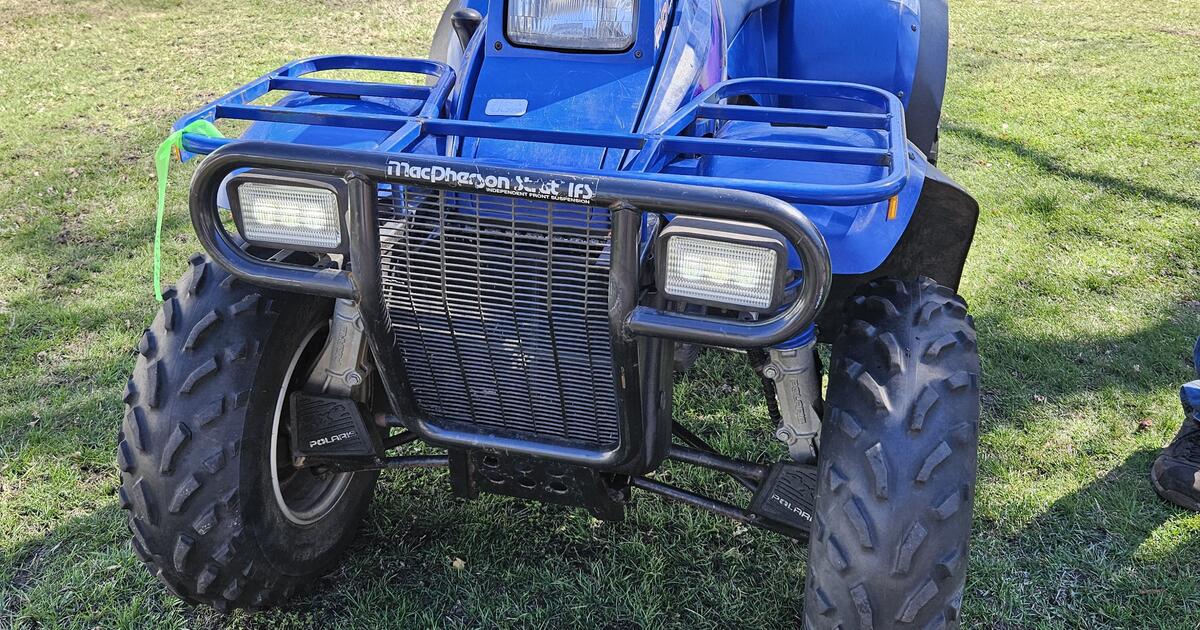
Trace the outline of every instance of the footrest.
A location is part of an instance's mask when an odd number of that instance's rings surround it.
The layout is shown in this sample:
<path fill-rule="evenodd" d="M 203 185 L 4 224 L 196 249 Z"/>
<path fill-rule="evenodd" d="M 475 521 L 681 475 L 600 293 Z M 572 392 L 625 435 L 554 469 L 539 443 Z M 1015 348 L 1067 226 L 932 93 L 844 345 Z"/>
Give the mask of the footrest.
<path fill-rule="evenodd" d="M 316 396 L 296 392 L 290 396 L 291 426 L 290 436 L 293 455 L 310 463 L 325 462 L 336 460 L 375 459 L 379 454 L 380 445 L 378 433 L 368 426 L 357 403 L 350 399 Z"/>
<path fill-rule="evenodd" d="M 761 485 L 752 500 L 750 511 L 762 517 L 783 525 L 806 532 L 810 531 L 815 510 L 815 496 L 817 484 L 817 467 L 786 461 L 777 463 L 772 467 L 767 478 Z"/>

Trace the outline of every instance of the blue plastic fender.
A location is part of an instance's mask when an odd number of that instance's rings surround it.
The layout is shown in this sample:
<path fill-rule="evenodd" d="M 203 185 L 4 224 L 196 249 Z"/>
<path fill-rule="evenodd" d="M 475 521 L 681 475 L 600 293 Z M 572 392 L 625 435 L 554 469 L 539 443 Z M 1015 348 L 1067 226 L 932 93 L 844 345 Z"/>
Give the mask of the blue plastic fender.
<path fill-rule="evenodd" d="M 729 35 L 730 41 L 727 52 L 727 74 L 730 79 L 754 77 L 779 77 L 779 58 L 780 52 L 778 36 L 779 13 L 780 7 L 779 2 L 774 2 L 749 15 L 737 30 Z M 767 98 L 760 97 L 762 106 L 777 106 L 777 100 L 772 95 Z"/>
<path fill-rule="evenodd" d="M 679 108 L 706 89 L 723 80 L 725 75 L 725 63 L 719 7 L 715 0 L 678 0 L 668 39 L 664 48 L 653 88 L 647 100 L 639 129 L 645 131 L 656 129 L 670 118 Z"/>
<path fill-rule="evenodd" d="M 725 42 L 727 49 L 736 34 L 742 27 L 749 17 L 765 6 L 778 0 L 722 0 L 720 4 L 725 30 Z M 761 76 L 775 76 L 773 75 L 757 75 Z"/>
<path fill-rule="evenodd" d="M 391 131 L 354 128 L 342 128 L 329 126 L 258 122 L 251 125 L 240 137 L 246 140 L 263 140 L 354 149 L 373 149 L 390 135 Z M 310 111 L 393 115 L 406 113 L 412 109 L 396 103 L 388 104 L 362 99 L 343 99 L 294 93 L 277 101 L 276 106 L 306 109 Z"/>
<path fill-rule="evenodd" d="M 784 2 L 780 23 L 780 75 L 789 78 L 844 81 L 871 85 L 896 94 L 907 106 L 916 70 L 920 38 L 920 0 L 780 0 Z"/>
<path fill-rule="evenodd" d="M 920 150 L 928 155 L 934 151 L 947 71 L 948 27 L 948 8 L 945 0 L 780 0 L 779 41 L 779 76 L 787 78 L 833 80 L 868 84 L 896 94 L 905 105 L 908 117 L 909 137 Z"/>
<path fill-rule="evenodd" d="M 819 228 L 828 245 L 834 274 L 853 275 L 871 272 L 880 266 L 902 236 L 913 214 L 922 189 L 927 163 L 919 153 L 910 151 L 908 177 L 898 196 L 895 216 L 888 218 L 888 201 L 860 206 L 797 205 Z M 885 167 L 744 158 L 714 155 L 702 159 L 699 166 L 701 175 L 719 178 L 735 178 L 758 177 L 782 182 L 820 180 L 830 184 L 850 184 L 877 179 L 882 176 Z M 840 128 L 776 127 L 769 124 L 737 122 L 726 124 L 716 137 L 752 141 L 766 140 L 841 146 L 881 146 L 886 140 L 877 131 Z M 789 265 L 797 270 L 799 262 L 793 255 Z"/>

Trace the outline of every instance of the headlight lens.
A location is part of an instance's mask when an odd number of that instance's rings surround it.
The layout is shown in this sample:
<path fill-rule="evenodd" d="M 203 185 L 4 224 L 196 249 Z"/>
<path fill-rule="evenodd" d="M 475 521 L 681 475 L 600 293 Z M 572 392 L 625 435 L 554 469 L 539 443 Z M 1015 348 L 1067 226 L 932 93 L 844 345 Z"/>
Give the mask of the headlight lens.
<path fill-rule="evenodd" d="M 677 300 L 757 311 L 767 310 L 777 305 L 781 299 L 783 276 L 786 272 L 787 248 L 781 236 L 765 227 L 733 222 L 685 218 L 676 218 L 663 232 L 660 253 L 660 287 L 667 296 Z"/>
<path fill-rule="evenodd" d="M 516 45 L 572 50 L 623 51 L 632 46 L 634 39 L 634 17 L 636 0 L 508 0 L 506 28 L 508 39 Z"/>
<path fill-rule="evenodd" d="M 239 183 L 235 182 L 239 225 L 244 237 L 251 242 L 323 251 L 337 250 L 342 242 L 337 196 L 334 191 L 323 188 L 298 185 L 248 181 Z"/>

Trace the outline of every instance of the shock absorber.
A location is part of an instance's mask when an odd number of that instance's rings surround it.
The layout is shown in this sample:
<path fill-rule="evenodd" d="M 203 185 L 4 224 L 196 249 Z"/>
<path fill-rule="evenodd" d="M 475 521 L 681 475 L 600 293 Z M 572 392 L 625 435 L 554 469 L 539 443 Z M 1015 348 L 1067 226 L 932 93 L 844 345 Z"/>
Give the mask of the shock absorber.
<path fill-rule="evenodd" d="M 787 445 L 790 454 L 794 461 L 803 464 L 815 463 L 819 444 L 821 421 L 821 373 L 814 341 L 794 348 L 750 351 L 749 357 L 762 379 L 768 410 L 777 426 L 775 437 Z"/>

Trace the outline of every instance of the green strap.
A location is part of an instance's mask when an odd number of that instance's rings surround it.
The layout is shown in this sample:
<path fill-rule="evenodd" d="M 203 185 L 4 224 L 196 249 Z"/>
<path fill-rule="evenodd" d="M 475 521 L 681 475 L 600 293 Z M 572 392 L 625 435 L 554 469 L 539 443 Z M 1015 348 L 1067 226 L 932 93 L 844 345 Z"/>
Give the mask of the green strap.
<path fill-rule="evenodd" d="M 157 176 L 157 211 L 153 253 L 153 282 L 156 295 L 159 301 L 163 301 L 160 277 L 161 239 L 169 166 L 172 157 L 178 155 L 182 150 L 182 138 L 185 133 L 196 134 L 216 138 L 224 137 L 208 120 L 197 120 L 172 133 L 162 142 L 155 153 L 155 161 Z"/>

